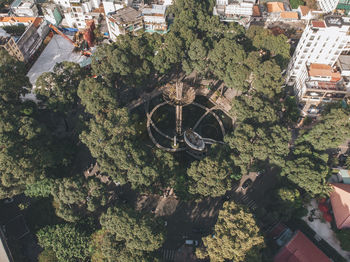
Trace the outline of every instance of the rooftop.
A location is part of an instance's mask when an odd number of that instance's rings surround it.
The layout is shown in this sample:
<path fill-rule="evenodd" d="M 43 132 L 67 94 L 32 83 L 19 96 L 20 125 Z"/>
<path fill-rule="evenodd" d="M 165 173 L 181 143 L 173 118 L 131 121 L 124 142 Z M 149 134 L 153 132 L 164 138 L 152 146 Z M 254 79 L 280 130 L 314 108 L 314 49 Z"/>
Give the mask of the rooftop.
<path fill-rule="evenodd" d="M 285 11 L 284 5 L 283 2 L 268 2 L 267 5 L 267 11 L 270 13 L 277 12 L 281 12 Z"/>
<path fill-rule="evenodd" d="M 279 252 L 274 258 L 274 262 L 331 262 L 331 260 L 317 247 L 301 232 L 297 231 L 293 237 Z"/>
<path fill-rule="evenodd" d="M 341 75 L 340 72 L 333 70 L 334 69 L 330 66 L 325 64 L 317 64 L 313 63 L 315 64 L 310 64 L 308 73 L 310 77 L 330 77 L 331 79 L 331 81 L 338 81 L 341 79 Z"/>
<path fill-rule="evenodd" d="M 254 5 L 253 8 L 253 17 L 260 17 L 261 15 L 261 13 L 258 5 Z"/>
<path fill-rule="evenodd" d="M 350 70 L 350 55 L 340 55 L 338 59 L 338 63 L 339 63 L 342 70 Z"/>
<path fill-rule="evenodd" d="M 326 25 L 324 21 L 311 21 L 313 27 L 318 28 L 325 28 L 326 26 Z"/>
<path fill-rule="evenodd" d="M 162 5 L 158 5 L 154 4 L 152 6 L 148 7 L 142 9 L 142 14 L 145 15 L 149 15 L 156 14 L 165 15 L 166 10 L 166 6 Z"/>
<path fill-rule="evenodd" d="M 305 16 L 309 13 L 310 9 L 306 6 L 301 6 L 301 5 L 297 8 L 299 8 L 302 16 Z"/>
<path fill-rule="evenodd" d="M 284 19 L 298 19 L 299 17 L 297 12 L 293 12 L 283 11 L 282 13 L 281 11 L 280 17 Z"/>
<path fill-rule="evenodd" d="M 36 21 L 36 17 L 11 17 L 7 16 L 5 17 L 0 17 L 0 22 L 4 22 L 17 23 L 30 23 L 34 22 L 35 19 Z M 41 19 L 40 17 L 39 19 Z"/>
<path fill-rule="evenodd" d="M 114 21 L 120 24 L 125 24 L 133 22 L 141 17 L 141 11 L 139 11 L 131 7 L 126 7 L 121 9 L 120 9 L 113 13 L 111 16 L 111 17 L 116 20 Z"/>
<path fill-rule="evenodd" d="M 340 229 L 345 228 L 350 228 L 350 186 L 349 184 L 335 183 L 336 184 L 332 184 L 333 188 L 333 191 L 330 196 L 333 211 L 337 227 Z"/>

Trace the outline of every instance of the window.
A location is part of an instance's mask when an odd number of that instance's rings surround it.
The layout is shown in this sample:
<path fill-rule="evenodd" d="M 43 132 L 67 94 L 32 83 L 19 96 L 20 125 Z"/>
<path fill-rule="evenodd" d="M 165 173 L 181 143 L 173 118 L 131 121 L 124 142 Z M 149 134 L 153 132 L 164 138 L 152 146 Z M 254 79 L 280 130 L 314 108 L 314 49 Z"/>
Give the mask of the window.
<path fill-rule="evenodd" d="M 314 40 L 315 36 L 311 36 L 310 39 L 310 40 Z"/>
<path fill-rule="evenodd" d="M 312 43 L 313 42 L 308 42 L 306 46 L 306 47 L 310 47 Z"/>

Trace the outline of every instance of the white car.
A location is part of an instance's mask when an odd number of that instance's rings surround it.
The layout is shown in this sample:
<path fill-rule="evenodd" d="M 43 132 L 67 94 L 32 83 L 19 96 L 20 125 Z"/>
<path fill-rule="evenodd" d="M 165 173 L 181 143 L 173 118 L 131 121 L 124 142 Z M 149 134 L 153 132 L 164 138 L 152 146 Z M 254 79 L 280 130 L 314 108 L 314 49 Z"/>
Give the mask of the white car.
<path fill-rule="evenodd" d="M 198 246 L 198 241 L 196 240 L 186 240 L 185 243 L 187 245 L 191 245 Z"/>

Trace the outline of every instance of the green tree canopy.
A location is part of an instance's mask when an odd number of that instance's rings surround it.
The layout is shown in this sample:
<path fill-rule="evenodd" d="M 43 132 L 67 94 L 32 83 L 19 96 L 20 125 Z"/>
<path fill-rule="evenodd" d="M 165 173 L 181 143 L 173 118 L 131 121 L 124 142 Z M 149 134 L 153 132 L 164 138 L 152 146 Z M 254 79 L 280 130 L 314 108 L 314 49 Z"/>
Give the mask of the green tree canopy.
<path fill-rule="evenodd" d="M 109 196 L 109 194 L 106 188 L 106 185 L 102 184 L 97 178 L 92 178 L 86 179 L 81 176 L 77 176 L 70 178 L 56 179 L 55 183 L 52 188 L 51 193 L 54 198 L 57 216 L 61 217 L 67 221 L 72 222 L 78 221 L 79 219 L 90 212 L 93 212 L 107 204 Z"/>
<path fill-rule="evenodd" d="M 106 213 L 101 216 L 100 221 L 101 225 L 110 233 L 115 236 L 115 238 L 117 241 L 125 243 L 126 249 L 133 250 L 148 251 L 148 252 L 156 250 L 160 248 L 164 241 L 164 229 L 162 224 L 161 226 L 161 222 L 154 218 L 152 219 L 147 216 L 141 216 L 132 210 L 119 208 L 113 207 L 115 208 L 109 208 Z"/>
<path fill-rule="evenodd" d="M 313 146 L 315 150 L 323 151 L 330 148 L 335 148 L 344 142 L 350 137 L 350 119 L 348 110 L 341 108 L 332 108 L 328 111 L 325 111 L 323 115 L 321 116 L 321 120 L 309 130 L 300 136 L 297 142 L 305 141 L 309 143 Z"/>
<path fill-rule="evenodd" d="M 216 197 L 224 195 L 226 191 L 231 189 L 233 180 L 237 180 L 240 179 L 241 175 L 237 170 L 234 165 L 234 163 L 228 151 L 221 148 L 217 147 L 212 149 L 210 155 L 206 157 L 199 161 L 192 162 L 191 167 L 186 171 L 191 180 L 189 188 L 189 192 L 193 194 L 199 194 L 203 196 L 207 196 Z"/>
<path fill-rule="evenodd" d="M 73 224 L 58 224 L 60 225 L 47 226 L 39 230 L 36 235 L 38 239 L 39 245 L 45 249 L 49 249 L 53 250 L 59 262 L 76 261 L 86 261 L 89 255 L 89 234 L 83 230 L 79 227 Z"/>
<path fill-rule="evenodd" d="M 247 261 L 247 258 L 255 257 L 257 261 L 261 260 L 260 250 L 264 247 L 264 239 L 260 232 L 260 231 L 252 214 L 247 211 L 243 206 L 238 205 L 233 202 L 225 202 L 222 210 L 220 210 L 218 219 L 215 226 L 213 235 L 209 235 L 203 239 L 204 248 L 197 248 L 196 253 L 198 258 L 202 259 L 209 257 L 211 262 L 223 262 L 228 260 L 233 261 Z"/>

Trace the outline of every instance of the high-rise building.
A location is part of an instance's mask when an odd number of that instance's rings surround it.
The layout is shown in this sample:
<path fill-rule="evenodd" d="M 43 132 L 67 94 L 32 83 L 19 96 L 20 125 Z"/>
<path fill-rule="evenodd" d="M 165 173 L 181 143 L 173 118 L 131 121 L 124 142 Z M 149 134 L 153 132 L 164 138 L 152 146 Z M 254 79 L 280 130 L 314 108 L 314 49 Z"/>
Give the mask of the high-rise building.
<path fill-rule="evenodd" d="M 339 0 L 318 0 L 318 4 L 322 11 L 326 13 L 327 13 L 331 12 L 335 10 L 338 4 Z"/>
<path fill-rule="evenodd" d="M 286 83 L 289 85 L 294 85 L 294 90 L 300 102 L 305 101 L 304 114 L 308 113 L 310 105 L 314 102 L 318 105 L 323 102 L 335 100 L 340 97 L 331 95 L 332 91 L 339 93 L 344 86 L 344 81 L 335 75 L 341 72 L 334 67 L 340 55 L 346 53 L 350 50 L 350 37 L 349 33 L 350 23 L 350 18 L 346 17 L 332 16 L 328 16 L 323 20 L 311 20 L 305 29 L 287 69 Z M 327 89 L 327 91 L 321 95 L 314 91 L 317 89 L 323 90 Z"/>

